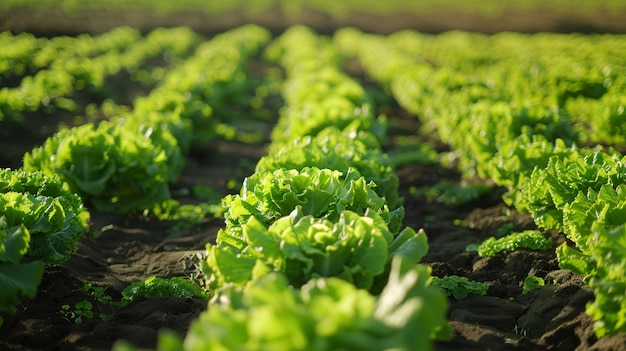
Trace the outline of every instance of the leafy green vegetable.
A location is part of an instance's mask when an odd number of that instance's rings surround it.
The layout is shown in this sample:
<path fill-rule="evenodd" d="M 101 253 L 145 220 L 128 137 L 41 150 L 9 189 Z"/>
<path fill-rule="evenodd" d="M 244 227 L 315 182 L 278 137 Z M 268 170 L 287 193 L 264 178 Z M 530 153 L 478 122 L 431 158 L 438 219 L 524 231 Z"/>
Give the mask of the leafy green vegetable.
<path fill-rule="evenodd" d="M 476 184 L 472 185 L 468 184 L 457 184 L 449 182 L 440 182 L 432 186 L 416 190 L 411 192 L 412 195 L 418 197 L 425 197 L 430 202 L 434 201 L 439 203 L 443 203 L 448 205 L 459 206 L 474 201 L 487 194 L 493 189 L 492 186 L 484 184 Z"/>
<path fill-rule="evenodd" d="M 468 296 L 469 294 L 486 295 L 488 290 L 488 285 L 484 283 L 475 281 L 470 281 L 467 277 L 463 277 L 455 275 L 439 277 L 433 277 L 433 286 L 441 287 L 448 296 L 453 295 L 455 299 L 459 300 Z"/>
<path fill-rule="evenodd" d="M 144 136 L 130 131 L 118 125 L 102 122 L 98 127 L 88 124 L 69 129 L 64 129 L 46 140 L 44 144 L 24 156 L 24 169 L 28 171 L 40 170 L 49 176 L 58 174 L 72 192 L 78 193 L 84 201 L 92 204 L 99 210 L 106 212 L 125 213 L 134 210 L 150 209 L 155 203 L 168 199 L 170 195 L 167 183 L 169 174 L 167 154 Z"/>
<path fill-rule="evenodd" d="M 564 140 L 556 138 L 553 142 L 549 141 L 541 134 L 529 136 L 523 135 L 507 141 L 502 141 L 498 151 L 489 162 L 489 175 L 496 185 L 506 187 L 507 191 L 503 196 L 503 201 L 508 205 L 513 206 L 520 211 L 528 213 L 528 198 L 523 196 L 524 189 L 528 187 L 531 174 L 535 168 L 542 169 L 547 166 L 551 157 L 556 156 L 562 159 L 574 157 L 578 151 L 574 146 L 567 146 Z"/>
<path fill-rule="evenodd" d="M 172 335 L 159 340 L 159 348 L 166 343 L 173 349 L 186 350 L 341 350 L 433 350 L 433 338 L 443 339 L 450 336 L 450 330 L 445 318 L 447 302 L 441 291 L 429 286 L 430 276 L 428 267 L 405 261 L 398 257 L 392 261 L 389 280 L 383 292 L 377 297 L 343 280 L 336 278 L 314 278 L 300 288 L 294 288 L 283 274 L 273 273 L 252 281 L 245 286 L 226 286 L 212 299 L 208 310 L 192 323 L 183 343 Z"/>
<path fill-rule="evenodd" d="M 334 222 L 338 219 L 341 212 L 347 210 L 363 215 L 367 209 L 371 209 L 379 214 L 394 234 L 399 231 L 404 213 L 402 206 L 391 212 L 385 202 L 375 191 L 375 186 L 374 182 L 367 182 L 354 168 L 349 168 L 346 174 L 328 169 L 320 169 L 316 167 L 306 167 L 299 171 L 294 169 L 257 172 L 251 176 L 245 179 L 239 195 L 230 195 L 223 198 L 222 205 L 227 210 L 224 214 L 227 229 L 233 233 L 253 215 L 265 225 L 269 225 L 277 219 L 286 216 L 299 206 L 304 215 L 311 215 L 316 218 L 326 218 Z"/>
<path fill-rule="evenodd" d="M 608 229 L 599 224 L 595 224 L 592 228 L 593 236 L 593 244 L 590 248 L 590 255 L 594 262 L 594 270 L 588 273 L 586 279 L 595 294 L 595 300 L 587 305 L 587 312 L 595 322 L 594 327 L 597 336 L 612 335 L 626 332 L 626 293 L 626 277 L 624 273 L 624 268 L 626 253 L 626 224 Z"/>
<path fill-rule="evenodd" d="M 24 255 L 34 259 L 41 260 L 46 264 L 56 264 L 67 260 L 77 248 L 76 243 L 88 230 L 89 212 L 85 209 L 79 196 L 64 189 L 60 178 L 56 176 L 49 177 L 40 172 L 28 172 L 21 170 L 0 169 L 0 261 L 18 263 Z"/>
<path fill-rule="evenodd" d="M 185 161 L 183 154 L 183 150 L 179 144 L 179 139 L 173 134 L 179 126 L 186 124 L 179 118 L 178 119 L 173 115 L 165 115 L 152 112 L 141 116 L 126 116 L 122 125 L 132 133 L 138 134 L 148 139 L 157 147 L 163 150 L 167 159 L 168 175 L 168 182 L 173 182 L 177 180 L 184 167 Z M 184 137 L 180 136 L 182 142 Z"/>
<path fill-rule="evenodd" d="M 49 177 L 40 172 L 27 172 L 20 170 L 0 169 L 0 312 L 14 313 L 22 295 L 30 298 L 34 297 L 43 274 L 44 265 L 56 264 L 67 260 L 77 248 L 77 242 L 88 230 L 89 213 L 83 206 L 78 196 L 64 189 L 61 181 L 57 176 Z"/>
<path fill-rule="evenodd" d="M 526 294 L 533 290 L 537 289 L 544 286 L 545 282 L 543 278 L 534 276 L 527 276 L 524 281 L 523 284 L 522 294 Z"/>
<path fill-rule="evenodd" d="M 44 266 L 41 261 L 33 261 L 26 263 L 6 263 L 0 262 L 0 313 L 15 313 L 20 302 L 19 296 L 24 296 L 30 298 L 35 297 L 38 287 L 43 275 Z M 0 326 L 2 325 L 3 319 L 0 315 Z"/>
<path fill-rule="evenodd" d="M 537 230 L 526 230 L 522 232 L 515 232 L 507 235 L 501 238 L 490 237 L 478 246 L 478 255 L 482 257 L 489 257 L 493 256 L 497 253 L 505 250 L 510 252 L 520 249 L 545 250 L 551 249 L 553 244 L 551 239 L 545 237 L 543 233 Z"/>
<path fill-rule="evenodd" d="M 138 297 L 153 298 L 182 297 L 207 298 L 206 294 L 203 290 L 186 279 L 181 277 L 174 277 L 167 279 L 156 277 L 153 276 L 141 281 L 132 283 L 123 290 L 122 293 L 123 300 L 128 301 L 132 301 Z"/>
<path fill-rule="evenodd" d="M 563 215 L 564 231 L 569 239 L 576 243 L 576 245 L 582 252 L 587 253 L 595 243 L 591 241 L 593 237 L 592 226 L 596 223 L 608 229 L 611 229 L 620 225 L 626 223 L 626 184 L 620 184 L 616 187 L 609 185 L 604 185 L 597 191 L 590 187 L 586 193 L 580 191 L 574 200 L 563 207 Z"/>
<path fill-rule="evenodd" d="M 290 144 L 285 144 L 276 152 L 262 157 L 257 164 L 255 172 L 270 171 L 281 169 L 292 169 L 301 170 L 307 167 L 315 167 L 336 170 L 346 174 L 349 168 L 355 168 L 368 182 L 373 181 L 376 185 L 376 191 L 378 195 L 385 198 L 390 209 L 395 209 L 401 205 L 401 201 L 398 196 L 398 177 L 394 174 L 392 165 L 388 157 L 379 149 L 373 149 L 369 148 L 355 136 L 345 135 L 338 129 L 330 126 L 314 136 L 308 136 L 297 138 Z"/>
<path fill-rule="evenodd" d="M 608 153 L 600 151 L 587 150 L 574 153 L 571 157 L 564 159 L 553 155 L 545 169 L 536 168 L 532 173 L 527 186 L 523 190 L 523 201 L 527 202 L 527 207 L 538 226 L 548 229 L 563 230 L 563 211 L 565 206 L 574 201 L 581 190 L 584 194 L 590 190 L 599 191 L 602 186 L 607 185 L 615 186 L 626 183 L 626 158 L 617 153 Z"/>
<path fill-rule="evenodd" d="M 356 287 L 368 289 L 374 285 L 374 278 L 384 273 L 393 255 L 400 255 L 417 263 L 426 252 L 427 244 L 424 232 L 416 233 L 408 227 L 398 235 L 396 241 L 381 217 L 372 211 L 367 210 L 363 216 L 348 210 L 343 211 L 336 222 L 303 214 L 300 205 L 290 215 L 277 220 L 268 227 L 253 216 L 242 226 L 243 239 L 237 233 L 233 236 L 226 227 L 218 232 L 217 245 L 207 244 L 208 256 L 202 267 L 209 287 L 214 290 L 231 283 L 243 286 L 253 278 L 267 274 L 273 271 L 283 272 L 293 286 L 300 286 L 315 277 L 338 277 L 353 283 Z"/>

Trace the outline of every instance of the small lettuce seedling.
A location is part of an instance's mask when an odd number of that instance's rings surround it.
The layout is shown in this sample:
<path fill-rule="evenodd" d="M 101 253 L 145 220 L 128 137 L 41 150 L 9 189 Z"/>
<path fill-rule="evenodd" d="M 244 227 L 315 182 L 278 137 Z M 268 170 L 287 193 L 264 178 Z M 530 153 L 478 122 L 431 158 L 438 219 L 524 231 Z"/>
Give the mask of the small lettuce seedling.
<path fill-rule="evenodd" d="M 540 277 L 533 276 L 529 276 L 527 277 L 526 277 L 523 283 L 523 287 L 522 294 L 526 294 L 533 290 L 537 289 L 544 286 L 545 284 L 544 279 Z"/>
<path fill-rule="evenodd" d="M 521 232 L 515 232 L 498 239 L 491 237 L 478 246 L 478 253 L 480 257 L 490 257 L 501 251 L 514 251 L 520 249 L 543 250 L 548 250 L 552 248 L 552 240 L 545 237 L 539 230 L 528 230 Z"/>
<path fill-rule="evenodd" d="M 139 297 L 154 298 L 181 297 L 188 297 L 206 299 L 207 297 L 206 293 L 200 288 L 189 281 L 181 277 L 174 277 L 170 279 L 166 279 L 153 276 L 141 281 L 135 282 L 126 287 L 122 292 L 123 299 L 130 302 Z"/>
<path fill-rule="evenodd" d="M 468 278 L 455 275 L 439 277 L 433 277 L 432 285 L 442 288 L 448 296 L 453 295 L 456 300 L 466 298 L 469 294 L 486 295 L 488 289 L 488 285 L 484 283 L 475 281 L 470 281 Z"/>

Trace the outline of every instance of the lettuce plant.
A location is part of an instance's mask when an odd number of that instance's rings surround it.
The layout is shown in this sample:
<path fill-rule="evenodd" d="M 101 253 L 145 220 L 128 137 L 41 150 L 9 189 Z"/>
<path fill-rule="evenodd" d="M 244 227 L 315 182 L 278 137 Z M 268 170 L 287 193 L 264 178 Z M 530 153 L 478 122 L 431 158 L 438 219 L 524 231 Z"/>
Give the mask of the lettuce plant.
<path fill-rule="evenodd" d="M 82 206 L 81 199 L 76 195 L 64 189 L 61 181 L 57 176 L 49 177 L 40 172 L 26 172 L 19 170 L 1 169 L 0 174 L 0 312 L 14 313 L 22 295 L 30 298 L 34 297 L 43 274 L 44 265 L 56 264 L 67 260 L 77 248 L 76 242 L 88 231 L 89 212 Z M 0 326 L 3 321 L 0 316 Z"/>
<path fill-rule="evenodd" d="M 60 131 L 46 140 L 42 146 L 35 148 L 24 156 L 24 169 L 28 171 L 40 170 L 47 175 L 57 174 L 72 192 L 79 194 L 85 202 L 94 205 L 99 211 L 108 212 L 124 213 L 134 210 L 142 210 L 151 208 L 158 202 L 168 199 L 170 195 L 167 183 L 169 174 L 167 154 L 159 147 L 154 145 L 149 138 L 118 125 L 103 122 L 96 127 L 90 124 Z"/>
<path fill-rule="evenodd" d="M 279 219 L 267 227 L 253 215 L 242 227 L 243 238 L 231 235 L 227 227 L 218 233 L 217 245 L 207 244 L 208 257 L 202 265 L 208 287 L 213 290 L 229 284 L 243 285 L 255 277 L 268 274 L 273 271 L 283 272 L 293 286 L 300 286 L 315 277 L 338 277 L 350 282 L 360 288 L 371 289 L 374 285 L 374 278 L 384 274 L 392 256 L 400 255 L 417 263 L 426 252 L 427 244 L 424 231 L 416 233 L 408 227 L 395 239 L 380 216 L 369 210 L 362 216 L 352 211 L 344 210 L 336 222 L 303 214 L 300 205 L 290 215 Z"/>
<path fill-rule="evenodd" d="M 299 288 L 290 285 L 289 279 L 279 273 L 272 273 L 254 280 L 243 286 L 226 286 L 211 300 L 209 308 L 191 323 L 184 342 L 173 334 L 161 334 L 158 347 L 180 350 L 286 350 L 433 350 L 433 339 L 446 339 L 450 334 L 450 329 L 445 319 L 447 300 L 440 290 L 429 285 L 431 277 L 427 266 L 414 264 L 398 257 L 392 261 L 389 279 L 382 293 L 376 296 L 345 281 L 337 278 L 314 278 Z M 118 351 L 134 349 L 126 344 L 118 343 L 114 349 Z"/>
<path fill-rule="evenodd" d="M 626 184 L 621 184 L 615 187 L 608 185 L 602 186 L 599 191 L 588 189 L 587 193 L 580 192 L 574 201 L 566 205 L 563 210 L 564 230 L 567 236 L 576 244 L 576 248 L 563 244 L 556 250 L 560 268 L 571 269 L 574 273 L 585 275 L 585 281 L 594 291 L 596 299 L 587 306 L 587 313 L 594 319 L 596 335 L 601 336 L 626 331 L 626 300 L 623 293 L 626 286 L 626 280 L 623 275 L 624 263 L 623 257 L 626 256 L 626 229 Z"/>
<path fill-rule="evenodd" d="M 27 172 L 20 170 L 1 169 L 0 174 L 0 193 L 2 204 L 2 211 L 0 211 L 0 228 L 4 234 L 12 232 L 13 236 L 6 236 L 7 244 L 11 244 L 18 239 L 19 233 L 24 234 L 27 238 L 25 255 L 50 265 L 62 262 L 68 259 L 77 248 L 76 243 L 88 230 L 89 212 L 84 208 L 80 197 L 64 188 L 60 178 L 56 176 L 49 177 L 40 172 Z M 13 256 L 9 261 L 15 262 L 19 255 L 14 255 L 6 250 L 3 254 L 5 258 Z"/>
<path fill-rule="evenodd" d="M 139 297 L 150 298 L 187 297 L 204 299 L 208 298 L 203 290 L 185 278 L 179 277 L 174 277 L 167 279 L 153 276 L 146 279 L 132 283 L 125 288 L 122 292 L 123 302 L 130 302 Z"/>
<path fill-rule="evenodd" d="M 478 248 L 478 255 L 481 257 L 489 257 L 493 256 L 497 253 L 505 250 L 510 252 L 520 249 L 545 250 L 551 249 L 553 244 L 551 239 L 544 236 L 544 234 L 537 230 L 528 230 L 521 232 L 515 232 L 507 235 L 501 238 L 490 237 L 481 243 Z"/>
<path fill-rule="evenodd" d="M 270 171 L 283 168 L 300 170 L 306 167 L 328 168 L 346 173 L 349 168 L 355 168 L 368 182 L 373 181 L 376 185 L 376 192 L 387 201 L 388 206 L 392 210 L 398 208 L 401 204 L 398 194 L 398 179 L 394 172 L 392 164 L 387 155 L 377 148 L 369 148 L 354 135 L 346 135 L 335 127 L 328 127 L 316 135 L 297 138 L 288 144 L 284 144 L 275 152 L 262 157 L 257 164 L 255 172 Z"/>
<path fill-rule="evenodd" d="M 522 293 L 523 294 L 528 294 L 530 291 L 538 289 L 544 286 L 545 286 L 545 282 L 543 278 L 535 276 L 527 276 L 524 280 L 523 284 Z"/>
<path fill-rule="evenodd" d="M 489 162 L 488 171 L 489 176 L 496 185 L 505 187 L 508 191 L 501 197 L 508 206 L 513 206 L 520 211 L 528 213 L 528 199 L 523 196 L 524 188 L 528 186 L 530 176 L 535 168 L 543 169 L 547 166 L 551 157 L 557 156 L 562 160 L 577 156 L 578 150 L 575 146 L 567 146 L 563 139 L 557 139 L 550 141 L 541 134 L 528 135 L 524 134 L 507 141 L 503 140 L 500 145 L 499 150 Z"/>
<path fill-rule="evenodd" d="M 375 191 L 375 183 L 366 181 L 354 168 L 349 168 L 345 174 L 339 171 L 314 167 L 306 167 L 299 171 L 294 169 L 279 169 L 272 171 L 257 172 L 244 180 L 242 188 L 239 195 L 228 195 L 223 199 L 222 204 L 226 211 L 224 215 L 228 230 L 233 234 L 253 215 L 264 224 L 269 225 L 274 221 L 289 214 L 299 206 L 304 215 L 311 215 L 317 218 L 327 218 L 335 222 L 342 211 L 349 210 L 363 215 L 368 208 L 378 213 L 385 221 L 392 233 L 398 233 L 404 213 L 402 206 L 391 212 L 385 202 Z"/>
<path fill-rule="evenodd" d="M 525 204 L 537 224 L 541 228 L 563 230 L 563 211 L 565 206 L 575 200 L 580 191 L 585 193 L 592 189 L 598 192 L 603 185 L 610 185 L 615 186 L 626 183 L 626 158 L 617 153 L 609 153 L 591 150 L 582 150 L 572 154 L 567 158 L 563 159 L 557 156 L 550 157 L 547 167 L 542 169 L 536 168 L 532 173 L 526 187 L 524 187 L 521 199 Z"/>
<path fill-rule="evenodd" d="M 605 228 L 610 229 L 626 223 L 626 184 L 621 184 L 616 187 L 609 185 L 604 185 L 597 191 L 591 188 L 585 193 L 581 191 L 572 202 L 565 205 L 563 209 L 563 213 L 564 231 L 570 240 L 576 243 L 577 248 L 584 252 L 588 252 L 594 244 L 592 240 L 593 236 L 592 227 L 595 223 Z"/>
<path fill-rule="evenodd" d="M 624 269 L 626 253 L 626 223 L 609 229 L 597 224 L 592 227 L 593 235 L 593 243 L 589 252 L 594 264 L 594 270 L 588 273 L 585 278 L 589 285 L 594 290 L 595 300 L 587 305 L 586 311 L 593 318 L 595 332 L 598 337 L 626 332 L 626 288 L 626 278 L 624 274 Z"/>
<path fill-rule="evenodd" d="M 486 295 L 489 287 L 486 283 L 470 280 L 466 277 L 455 275 L 449 275 L 451 276 L 437 277 L 433 277 L 433 281 L 432 284 L 441 288 L 448 296 L 452 295 L 455 299 L 459 300 L 464 298 L 471 294 L 482 295 Z"/>

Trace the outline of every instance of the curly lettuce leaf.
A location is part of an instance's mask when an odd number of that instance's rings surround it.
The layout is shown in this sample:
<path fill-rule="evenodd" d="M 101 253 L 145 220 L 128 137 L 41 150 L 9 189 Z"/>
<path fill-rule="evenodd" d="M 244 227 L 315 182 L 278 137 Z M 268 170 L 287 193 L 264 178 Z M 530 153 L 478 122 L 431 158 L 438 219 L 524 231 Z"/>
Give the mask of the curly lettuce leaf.
<path fill-rule="evenodd" d="M 493 180 L 496 185 L 506 187 L 508 191 L 502 196 L 503 200 L 507 205 L 514 206 L 520 211 L 524 212 L 528 212 L 526 200 L 522 195 L 532 173 L 535 168 L 544 169 L 548 164 L 551 156 L 557 156 L 562 159 L 576 157 L 576 148 L 567 146 L 564 140 L 556 138 L 553 142 L 547 140 L 545 136 L 537 134 L 531 136 L 523 134 L 515 138 L 507 141 L 503 140 L 500 145 L 499 150 L 489 162 L 488 176 Z"/>
<path fill-rule="evenodd" d="M 19 263 L 23 256 L 27 253 L 31 238 L 27 228 L 22 224 L 17 225 L 7 228 L 6 217 L 3 215 L 0 219 L 0 263 Z"/>
<path fill-rule="evenodd" d="M 565 205 L 563 209 L 564 227 L 564 231 L 568 238 L 573 241 L 580 250 L 584 252 L 588 252 L 593 242 L 589 242 L 592 237 L 592 226 L 596 223 L 608 229 L 611 229 L 626 223 L 626 184 L 620 184 L 616 187 L 609 185 L 604 185 L 597 191 L 591 188 L 585 193 L 581 191 L 572 202 Z"/>
<path fill-rule="evenodd" d="M 242 228 L 246 246 L 240 249 L 221 244 L 221 237 L 228 234 L 227 229 L 221 233 L 216 246 L 208 245 L 209 254 L 206 263 L 209 280 L 220 283 L 212 289 L 228 283 L 243 284 L 251 279 L 256 264 L 261 263 L 268 267 L 268 271 L 284 272 L 294 286 L 300 286 L 313 277 L 320 276 L 324 277 L 335 276 L 354 283 L 357 287 L 370 288 L 374 277 L 384 272 L 388 257 L 388 247 L 393 238 L 383 220 L 374 213 L 362 216 L 350 211 L 342 212 L 337 222 L 303 215 L 299 206 L 291 215 L 279 219 L 268 227 L 254 217 L 250 218 Z"/>

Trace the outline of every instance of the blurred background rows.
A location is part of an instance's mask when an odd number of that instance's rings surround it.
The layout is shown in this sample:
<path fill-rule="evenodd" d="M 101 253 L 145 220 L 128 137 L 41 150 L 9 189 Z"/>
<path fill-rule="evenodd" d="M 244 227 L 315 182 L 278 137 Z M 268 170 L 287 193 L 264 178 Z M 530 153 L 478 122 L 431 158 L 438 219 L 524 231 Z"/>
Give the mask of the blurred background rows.
<path fill-rule="evenodd" d="M 485 0 L 477 1 L 455 0 L 308 0 L 235 0 L 223 1 L 201 0 L 89 0 L 1 0 L 0 5 L 0 31 L 29 32 L 44 36 L 51 36 L 61 34 L 100 33 L 122 25 L 130 26 L 146 31 L 159 26 L 176 26 L 185 25 L 203 33 L 218 32 L 247 23 L 259 24 L 278 32 L 293 24 L 305 24 L 321 32 L 331 32 L 340 27 L 354 26 L 366 31 L 381 33 L 387 33 L 408 28 L 430 33 L 436 33 L 451 30 L 461 30 L 491 33 L 506 31 L 533 32 L 626 33 L 626 0 L 525 0 Z"/>

